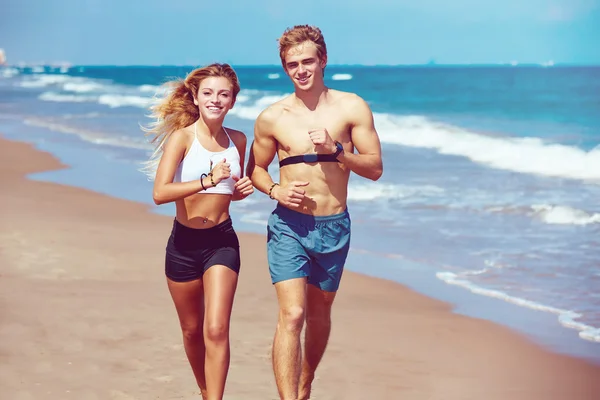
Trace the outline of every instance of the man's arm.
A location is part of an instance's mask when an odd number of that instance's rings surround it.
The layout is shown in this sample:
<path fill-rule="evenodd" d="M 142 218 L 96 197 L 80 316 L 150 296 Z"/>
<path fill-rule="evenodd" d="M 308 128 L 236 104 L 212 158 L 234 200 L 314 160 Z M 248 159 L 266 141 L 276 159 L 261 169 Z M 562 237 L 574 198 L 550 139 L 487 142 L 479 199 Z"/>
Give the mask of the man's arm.
<path fill-rule="evenodd" d="M 269 108 L 259 115 L 255 123 L 254 140 L 250 150 L 250 154 L 247 169 L 247 174 L 256 188 L 262 192 L 270 196 L 281 204 L 289 208 L 298 208 L 304 199 L 306 192 L 302 187 L 307 186 L 310 182 L 302 181 L 293 181 L 282 187 L 274 182 L 268 171 L 268 167 L 274 158 L 277 148 L 277 142 L 273 135 L 273 112 L 278 112 L 278 110 Z"/>
<path fill-rule="evenodd" d="M 245 134 L 242 132 L 230 129 L 229 132 L 230 137 L 237 149 L 240 157 L 240 166 L 241 176 L 238 177 L 231 175 L 235 182 L 234 187 L 234 191 L 232 197 L 232 201 L 237 201 L 245 199 L 248 196 L 253 193 L 253 188 L 252 183 L 248 177 L 244 175 L 244 166 L 245 160 L 247 139 Z"/>
<path fill-rule="evenodd" d="M 336 158 L 352 171 L 361 176 L 376 181 L 381 177 L 383 170 L 380 141 L 374 125 L 374 118 L 371 110 L 365 101 L 358 96 L 354 95 L 348 100 L 347 109 L 350 121 L 351 137 L 353 143 L 359 154 L 356 154 L 345 150 Z"/>
<path fill-rule="evenodd" d="M 268 172 L 268 167 L 273 160 L 275 156 L 277 148 L 277 143 L 271 132 L 271 123 L 269 119 L 269 115 L 272 111 L 269 108 L 260 114 L 255 122 L 254 131 L 254 139 L 250 149 L 246 173 L 251 180 L 255 188 L 268 195 L 269 191 L 274 183 L 272 178 Z"/>

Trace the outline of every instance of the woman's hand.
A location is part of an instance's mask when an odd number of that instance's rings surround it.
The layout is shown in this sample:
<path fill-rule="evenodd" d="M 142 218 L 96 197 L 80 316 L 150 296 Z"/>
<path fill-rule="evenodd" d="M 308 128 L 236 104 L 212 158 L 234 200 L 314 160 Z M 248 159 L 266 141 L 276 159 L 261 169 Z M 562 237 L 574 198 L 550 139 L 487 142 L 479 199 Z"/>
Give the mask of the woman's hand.
<path fill-rule="evenodd" d="M 214 183 L 214 186 L 218 185 L 218 183 L 224 180 L 229 178 L 231 175 L 230 164 L 226 162 L 226 159 L 224 159 L 217 163 L 211 171 L 212 177 L 211 183 Z"/>

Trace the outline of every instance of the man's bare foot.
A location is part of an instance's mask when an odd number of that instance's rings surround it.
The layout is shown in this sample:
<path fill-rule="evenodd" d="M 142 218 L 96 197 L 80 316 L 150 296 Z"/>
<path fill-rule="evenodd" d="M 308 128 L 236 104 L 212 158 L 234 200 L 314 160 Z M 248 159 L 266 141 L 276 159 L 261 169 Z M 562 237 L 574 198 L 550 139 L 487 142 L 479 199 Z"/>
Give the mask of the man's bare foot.
<path fill-rule="evenodd" d="M 315 377 L 314 373 L 311 373 L 304 369 L 301 374 L 298 389 L 298 400 L 306 400 L 310 399 L 311 393 L 312 383 Z"/>
<path fill-rule="evenodd" d="M 311 393 L 312 379 L 307 383 L 303 383 L 299 386 L 298 395 L 298 400 L 309 400 L 311 395 Z"/>

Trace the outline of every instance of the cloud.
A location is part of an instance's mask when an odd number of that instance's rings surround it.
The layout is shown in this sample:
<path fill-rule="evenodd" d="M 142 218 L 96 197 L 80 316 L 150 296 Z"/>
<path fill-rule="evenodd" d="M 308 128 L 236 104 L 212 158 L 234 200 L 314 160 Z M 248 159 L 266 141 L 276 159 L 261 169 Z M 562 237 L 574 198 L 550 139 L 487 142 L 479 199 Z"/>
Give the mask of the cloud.
<path fill-rule="evenodd" d="M 576 13 L 575 13 L 573 9 L 569 9 L 565 6 L 556 4 L 551 4 L 545 11 L 542 15 L 542 19 L 546 21 L 553 22 L 564 22 L 573 20 Z"/>
<path fill-rule="evenodd" d="M 572 21 L 584 16 L 598 8 L 600 3 L 595 0 L 573 0 L 569 1 L 556 1 L 546 6 L 541 15 L 541 20 L 549 22 L 567 22 Z"/>

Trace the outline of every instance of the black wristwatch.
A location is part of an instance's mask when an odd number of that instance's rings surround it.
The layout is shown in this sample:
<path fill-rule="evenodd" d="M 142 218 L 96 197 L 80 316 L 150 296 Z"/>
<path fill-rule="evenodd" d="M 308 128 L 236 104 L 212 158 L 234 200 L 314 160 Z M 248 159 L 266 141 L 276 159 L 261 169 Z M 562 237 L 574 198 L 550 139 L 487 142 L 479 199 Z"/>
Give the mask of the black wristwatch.
<path fill-rule="evenodd" d="M 336 159 L 342 153 L 344 149 L 341 143 L 337 141 L 335 141 L 336 149 L 335 153 L 333 154 Z"/>

